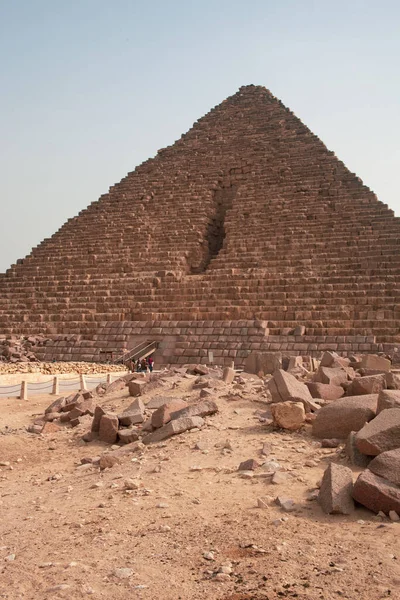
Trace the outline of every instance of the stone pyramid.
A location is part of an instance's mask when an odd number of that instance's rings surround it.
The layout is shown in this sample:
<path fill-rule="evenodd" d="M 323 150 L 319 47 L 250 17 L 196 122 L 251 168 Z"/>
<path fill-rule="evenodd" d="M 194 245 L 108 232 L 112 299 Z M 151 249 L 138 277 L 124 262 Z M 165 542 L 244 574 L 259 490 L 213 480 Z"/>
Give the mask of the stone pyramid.
<path fill-rule="evenodd" d="M 287 353 L 314 355 L 327 348 L 341 352 L 393 352 L 400 323 L 400 221 L 299 119 L 264 87 L 250 85 L 243 87 L 200 119 L 181 139 L 135 169 L 100 198 L 0 276 L 0 333 L 52 335 L 46 358 L 90 360 L 105 349 L 119 351 L 147 339 L 159 341 L 158 362 L 208 362 L 210 350 L 216 363 L 241 363 L 251 350 L 282 350 Z"/>

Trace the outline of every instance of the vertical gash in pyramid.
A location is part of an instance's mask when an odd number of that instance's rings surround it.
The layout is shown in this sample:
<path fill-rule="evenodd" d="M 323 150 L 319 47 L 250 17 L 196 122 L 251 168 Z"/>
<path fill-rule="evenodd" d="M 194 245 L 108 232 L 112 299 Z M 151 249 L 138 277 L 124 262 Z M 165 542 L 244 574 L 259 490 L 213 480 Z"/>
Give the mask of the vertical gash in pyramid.
<path fill-rule="evenodd" d="M 297 118 L 263 87 L 246 86 L 209 112 L 172 146 L 159 151 L 157 157 L 144 163 L 58 231 L 0 277 L 2 333 L 43 333 L 55 337 L 46 355 L 66 360 L 98 358 L 101 350 L 121 350 L 148 339 L 159 341 L 158 362 L 180 363 L 209 361 L 209 351 L 219 364 L 241 363 L 251 350 L 282 350 L 288 353 L 313 355 L 327 348 L 342 352 L 394 352 L 399 326 L 400 220 L 303 125 Z"/>

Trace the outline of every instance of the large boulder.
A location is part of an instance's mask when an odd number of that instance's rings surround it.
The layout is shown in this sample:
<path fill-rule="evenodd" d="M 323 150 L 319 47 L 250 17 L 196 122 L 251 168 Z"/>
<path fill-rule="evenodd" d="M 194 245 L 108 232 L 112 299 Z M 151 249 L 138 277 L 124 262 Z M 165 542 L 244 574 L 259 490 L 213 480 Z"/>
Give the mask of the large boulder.
<path fill-rule="evenodd" d="M 382 390 L 379 394 L 378 398 L 377 411 L 377 415 L 384 410 L 390 408 L 400 408 L 400 390 Z"/>
<path fill-rule="evenodd" d="M 355 378 L 350 384 L 347 389 L 346 394 L 349 396 L 354 396 L 368 394 L 379 394 L 381 390 L 386 389 L 386 380 L 383 374 L 373 375 Z"/>
<path fill-rule="evenodd" d="M 297 430 L 301 428 L 304 423 L 306 415 L 303 402 L 293 402 L 289 401 L 287 402 L 276 403 L 271 405 L 271 411 L 275 427 L 276 426 L 284 429 L 293 430 Z"/>
<path fill-rule="evenodd" d="M 319 504 L 324 512 L 328 514 L 350 514 L 354 509 L 354 502 L 352 496 L 353 486 L 352 471 L 347 467 L 333 463 L 330 463 L 324 473 L 318 497 Z"/>
<path fill-rule="evenodd" d="M 377 475 L 367 469 L 359 475 L 353 489 L 353 498 L 358 502 L 376 513 L 382 511 L 388 515 L 390 511 L 394 511 L 400 514 L 400 487 Z"/>
<path fill-rule="evenodd" d="M 385 358 L 380 356 L 367 354 L 362 356 L 361 363 L 362 368 L 374 369 L 382 371 L 391 371 L 391 361 Z"/>
<path fill-rule="evenodd" d="M 263 376 L 267 374 L 273 374 L 277 370 L 282 368 L 282 355 L 280 352 L 270 353 L 253 352 L 245 359 L 244 370 L 245 372 Z"/>
<path fill-rule="evenodd" d="M 345 439 L 349 435 L 351 431 L 358 431 L 369 421 L 375 417 L 378 395 L 368 395 L 342 398 L 321 408 L 317 413 L 313 425 L 312 434 L 319 438 L 336 438 Z"/>
<path fill-rule="evenodd" d="M 313 398 L 319 398 L 328 401 L 333 401 L 338 399 L 342 397 L 345 393 L 343 387 L 331 384 L 327 384 L 316 382 L 305 382 Z"/>
<path fill-rule="evenodd" d="M 368 468 L 375 474 L 397 485 L 400 485 L 400 448 L 384 452 L 374 458 L 369 464 Z"/>
<path fill-rule="evenodd" d="M 273 403 L 274 402 L 283 402 L 287 401 L 298 402 L 303 402 L 304 405 L 307 412 L 314 408 L 313 400 L 310 392 L 307 386 L 303 383 L 299 381 L 292 375 L 279 368 L 274 374 L 273 378 L 268 383 L 268 387 L 271 393 Z"/>
<path fill-rule="evenodd" d="M 367 455 L 376 456 L 383 452 L 395 449 L 400 447 L 400 410 L 395 407 L 390 409 L 386 409 L 381 412 L 371 421 L 359 430 L 355 438 L 356 445 L 361 452 Z"/>

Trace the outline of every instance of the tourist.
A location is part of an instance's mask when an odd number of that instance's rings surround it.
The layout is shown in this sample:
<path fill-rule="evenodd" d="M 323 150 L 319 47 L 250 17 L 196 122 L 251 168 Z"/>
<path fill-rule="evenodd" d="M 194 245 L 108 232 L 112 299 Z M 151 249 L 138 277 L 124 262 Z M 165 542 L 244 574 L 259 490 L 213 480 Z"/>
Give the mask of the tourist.
<path fill-rule="evenodd" d="M 153 370 L 154 365 L 154 361 L 151 355 L 148 359 L 148 364 L 150 372 L 154 371 Z"/>
<path fill-rule="evenodd" d="M 148 370 L 148 364 L 146 358 L 143 358 L 141 362 L 141 371 L 143 372 L 147 372 Z"/>

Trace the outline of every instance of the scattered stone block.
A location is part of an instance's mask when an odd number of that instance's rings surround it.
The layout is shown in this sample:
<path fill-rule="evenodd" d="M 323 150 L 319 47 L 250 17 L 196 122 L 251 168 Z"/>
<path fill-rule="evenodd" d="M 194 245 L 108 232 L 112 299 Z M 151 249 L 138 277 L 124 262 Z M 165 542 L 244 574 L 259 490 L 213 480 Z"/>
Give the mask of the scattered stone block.
<path fill-rule="evenodd" d="M 400 487 L 377 475 L 367 469 L 359 475 L 353 489 L 353 498 L 358 502 L 367 508 L 377 513 L 381 511 L 388 515 L 391 510 L 395 511 L 400 515 Z"/>
<path fill-rule="evenodd" d="M 117 415 L 111 415 L 105 414 L 100 418 L 99 435 L 99 440 L 110 444 L 114 444 L 117 440 L 119 423 Z"/>
<path fill-rule="evenodd" d="M 304 405 L 302 402 L 293 402 L 289 401 L 287 402 L 282 402 L 270 405 L 271 411 L 273 418 L 274 425 L 281 428 L 291 430 L 296 430 L 302 427 L 304 423 L 306 415 Z"/>
<path fill-rule="evenodd" d="M 400 447 L 400 410 L 396 408 L 386 409 L 379 413 L 373 420 L 366 424 L 363 428 L 359 430 L 355 438 L 357 448 L 363 453 L 367 455 L 374 456 L 379 455 L 380 453 L 395 449 Z"/>
<path fill-rule="evenodd" d="M 375 417 L 378 395 L 367 395 L 351 397 L 344 397 L 323 407 L 316 413 L 316 417 L 313 423 L 312 433 L 315 437 L 322 438 L 337 438 L 346 439 L 351 431 L 358 431 L 369 421 Z"/>

